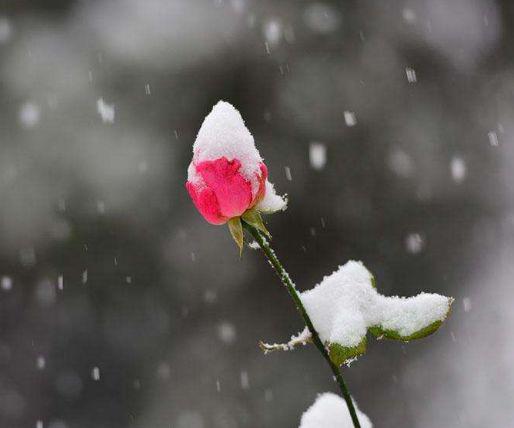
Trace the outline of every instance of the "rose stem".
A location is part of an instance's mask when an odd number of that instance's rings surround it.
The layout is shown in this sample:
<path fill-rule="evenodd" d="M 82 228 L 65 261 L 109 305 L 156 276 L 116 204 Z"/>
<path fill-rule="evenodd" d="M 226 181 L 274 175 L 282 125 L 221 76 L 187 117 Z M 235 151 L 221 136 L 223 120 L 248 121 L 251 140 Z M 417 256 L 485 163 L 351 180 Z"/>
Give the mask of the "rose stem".
<path fill-rule="evenodd" d="M 257 229 L 243 221 L 243 226 L 253 237 L 259 245 L 262 250 L 291 297 L 298 311 L 302 317 L 311 334 L 314 343 L 317 348 L 329 365 L 341 390 L 342 395 L 345 400 L 353 422 L 354 428 L 361 428 L 351 396 L 343 378 L 340 368 L 333 363 L 326 348 L 320 339 L 318 334 L 302 302 L 298 292 L 288 273 L 284 268 L 266 239 Z"/>

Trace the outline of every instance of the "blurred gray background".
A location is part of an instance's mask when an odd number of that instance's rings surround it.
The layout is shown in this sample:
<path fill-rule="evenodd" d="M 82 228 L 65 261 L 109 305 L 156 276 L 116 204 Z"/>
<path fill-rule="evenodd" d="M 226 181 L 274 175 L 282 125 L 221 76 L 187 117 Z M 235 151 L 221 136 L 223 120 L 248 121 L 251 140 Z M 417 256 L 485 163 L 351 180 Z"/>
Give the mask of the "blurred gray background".
<path fill-rule="evenodd" d="M 277 251 L 301 290 L 308 288 L 349 259 L 361 259 L 375 275 L 384 294 L 414 295 L 423 290 L 455 296 L 453 316 L 435 336 L 410 344 L 370 340 L 369 352 L 345 371 L 353 396 L 378 428 L 514 427 L 513 323 L 514 285 L 514 4 L 506 0 L 304 1 L 212 0 L 2 0 L 0 12 L 0 426 L 8 428 L 224 428 L 297 427 L 302 413 L 321 391 L 338 391 L 315 348 L 262 356 L 257 340 L 284 341 L 303 327 L 289 299 L 260 254 L 247 248 L 241 261 L 225 227 L 209 226 L 197 213 L 183 188 L 194 139 L 205 115 L 220 98 L 239 108 L 280 192 L 290 194 L 289 210 L 268 218 Z"/>

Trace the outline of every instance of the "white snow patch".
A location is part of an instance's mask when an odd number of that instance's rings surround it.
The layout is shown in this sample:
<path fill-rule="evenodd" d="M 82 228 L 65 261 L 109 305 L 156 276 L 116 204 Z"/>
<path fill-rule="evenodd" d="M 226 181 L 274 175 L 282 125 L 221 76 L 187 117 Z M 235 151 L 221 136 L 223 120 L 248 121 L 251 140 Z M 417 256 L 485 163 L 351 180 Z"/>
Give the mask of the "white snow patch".
<path fill-rule="evenodd" d="M 270 214 L 279 211 L 284 211 L 287 207 L 287 195 L 282 196 L 278 195 L 275 190 L 274 185 L 267 180 L 266 179 L 265 188 L 265 194 L 262 200 L 256 205 L 256 209 L 266 214 Z"/>
<path fill-rule="evenodd" d="M 92 379 L 95 381 L 99 381 L 100 379 L 100 371 L 99 367 L 94 367 L 91 372 Z"/>
<path fill-rule="evenodd" d="M 101 117 L 104 124 L 105 123 L 114 123 L 115 115 L 115 108 L 114 104 L 106 104 L 102 97 L 97 100 L 97 111 Z"/>
<path fill-rule="evenodd" d="M 410 68 L 407 67 L 405 70 L 406 76 L 409 83 L 416 83 L 417 81 L 416 72 L 414 69 Z"/>
<path fill-rule="evenodd" d="M 193 146 L 193 161 L 188 169 L 188 181 L 198 184 L 203 182 L 202 178 L 196 172 L 193 163 L 199 163 L 203 161 L 214 160 L 224 157 L 229 161 L 237 159 L 241 162 L 241 174 L 252 183 L 252 191 L 257 192 L 259 185 L 257 177 L 260 173 L 260 163 L 263 161 L 255 145 L 253 137 L 245 125 L 241 115 L 231 104 L 220 100 L 204 119 Z"/>
<path fill-rule="evenodd" d="M 490 145 L 495 147 L 499 145 L 499 142 L 498 137 L 496 132 L 492 131 L 488 132 L 488 137 Z"/>
<path fill-rule="evenodd" d="M 41 355 L 37 357 L 36 364 L 37 369 L 42 370 L 46 367 L 46 361 L 44 356 Z"/>
<path fill-rule="evenodd" d="M 292 335 L 290 340 L 286 343 L 275 343 L 271 344 L 262 342 L 260 342 L 260 346 L 266 355 L 269 351 L 270 352 L 278 350 L 285 351 L 290 351 L 301 345 L 304 346 L 311 342 L 312 338 L 310 331 L 306 326 L 301 332 L 296 335 Z"/>
<path fill-rule="evenodd" d="M 255 250 L 259 249 L 260 247 L 259 243 L 257 241 L 253 241 L 249 243 L 248 242 L 248 247 Z"/>
<path fill-rule="evenodd" d="M 28 129 L 35 127 L 39 123 L 40 119 L 41 112 L 40 107 L 36 104 L 32 102 L 26 102 L 21 106 L 19 111 L 18 116 L 19 121 L 23 127 Z"/>
<path fill-rule="evenodd" d="M 409 336 L 437 321 L 443 321 L 447 315 L 452 299 L 436 294 L 422 293 L 416 296 L 407 298 L 395 296 L 387 297 L 379 294 L 372 284 L 372 276 L 361 262 L 349 261 L 332 274 L 326 277 L 312 289 L 301 293 L 302 300 L 311 319 L 323 342 L 336 343 L 346 347 L 353 347 L 358 345 L 366 334 L 369 327 L 378 326 L 385 330 L 393 330 L 403 336 Z"/>
<path fill-rule="evenodd" d="M 451 161 L 450 167 L 453 180 L 457 183 L 461 183 L 465 178 L 467 173 L 467 169 L 465 161 L 462 158 L 458 157 L 454 157 Z"/>
<path fill-rule="evenodd" d="M 344 118 L 345 122 L 348 127 L 352 127 L 352 126 L 356 125 L 357 121 L 355 113 L 351 111 L 344 111 Z"/>
<path fill-rule="evenodd" d="M 218 336 L 221 341 L 227 344 L 230 344 L 234 342 L 236 338 L 236 329 L 234 325 L 228 322 L 222 322 L 222 323 L 218 325 Z"/>
<path fill-rule="evenodd" d="M 405 245 L 407 252 L 411 253 L 412 254 L 416 254 L 422 251 L 424 247 L 424 240 L 422 236 L 418 233 L 410 233 L 405 239 Z"/>
<path fill-rule="evenodd" d="M 281 22 L 276 19 L 271 19 L 264 23 L 263 28 L 263 33 L 266 41 L 269 45 L 274 46 L 278 44 L 282 38 L 283 34 L 283 30 Z"/>
<path fill-rule="evenodd" d="M 10 291 L 12 289 L 13 283 L 12 278 L 7 276 L 2 276 L 0 282 L 0 283 L 2 290 L 6 291 Z"/>
<path fill-rule="evenodd" d="M 309 342 L 311 338 L 311 334 L 307 326 L 301 332 L 296 335 L 293 335 L 290 342 L 300 342 L 304 344 L 304 345 L 308 343 Z"/>
<path fill-rule="evenodd" d="M 284 169 L 286 178 L 288 181 L 292 181 L 292 177 L 291 168 L 289 166 L 285 166 Z"/>
<path fill-rule="evenodd" d="M 342 398 L 335 394 L 331 393 L 324 393 L 319 395 L 314 403 L 302 416 L 299 428 L 353 428 L 352 420 L 346 403 Z M 358 419 L 362 428 L 372 428 L 373 426 L 371 422 L 367 416 L 359 410 L 354 402 Z"/>
<path fill-rule="evenodd" d="M 194 161 L 199 162 L 218 159 L 225 156 L 229 161 L 237 158 L 242 164 L 241 169 L 244 176 L 249 180 L 260 171 L 260 163 L 263 161 L 255 145 L 253 137 L 245 125 L 241 115 L 231 104 L 223 101 L 219 101 L 205 118 L 198 133 L 193 147 Z"/>
<path fill-rule="evenodd" d="M 323 143 L 318 143 L 312 142 L 309 147 L 309 158 L 311 167 L 317 170 L 321 170 L 325 167 L 327 157 L 326 156 L 326 147 Z"/>
<path fill-rule="evenodd" d="M 256 194 L 259 188 L 259 177 L 261 173 L 260 165 L 263 161 L 255 145 L 253 136 L 247 128 L 239 111 L 230 104 L 224 101 L 219 101 L 203 121 L 193 146 L 193 160 L 188 168 L 188 181 L 199 186 L 205 185 L 201 176 L 197 173 L 194 165 L 204 161 L 215 160 L 224 157 L 229 161 L 237 159 L 241 162 L 240 173 L 252 184 L 252 193 Z M 285 209 L 286 203 L 285 199 L 277 195 L 272 184 L 267 179 L 266 184 L 266 194 L 256 208 L 269 213 Z"/>

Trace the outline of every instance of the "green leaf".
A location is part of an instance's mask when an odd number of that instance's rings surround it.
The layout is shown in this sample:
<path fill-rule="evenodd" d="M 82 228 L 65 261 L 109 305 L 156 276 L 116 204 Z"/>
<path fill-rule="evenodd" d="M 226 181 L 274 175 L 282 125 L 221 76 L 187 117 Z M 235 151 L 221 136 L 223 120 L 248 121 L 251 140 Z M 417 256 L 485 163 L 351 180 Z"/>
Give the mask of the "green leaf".
<path fill-rule="evenodd" d="M 335 365 L 339 366 L 365 353 L 367 346 L 367 340 L 365 336 L 361 342 L 357 345 L 353 347 L 345 347 L 337 343 L 333 343 L 329 344 L 329 355 L 331 360 Z"/>
<path fill-rule="evenodd" d="M 441 326 L 443 321 L 436 321 L 424 328 L 417 331 L 412 334 L 407 336 L 403 336 L 396 331 L 392 330 L 386 330 L 379 326 L 370 327 L 369 330 L 372 334 L 378 338 L 384 338 L 401 341 L 408 342 L 412 340 L 420 339 L 428 336 L 436 332 L 439 327 Z"/>
<path fill-rule="evenodd" d="M 310 304 L 321 296 L 327 304 L 327 310 L 331 311 L 333 315 L 326 319 L 322 318 L 320 314 L 315 315 L 326 324 L 321 325 L 325 337 L 331 337 L 333 341 L 326 341 L 325 344 L 329 353 L 330 360 L 337 365 L 347 363 L 366 352 L 367 338 L 368 332 L 380 339 L 385 338 L 406 342 L 423 338 L 435 333 L 450 314 L 454 298 L 433 294 L 427 299 L 422 293 L 412 297 L 388 297 L 380 294 L 376 289 L 376 279 L 366 270 L 369 275 L 369 281 L 359 281 L 349 295 L 342 294 L 340 298 L 323 295 L 325 288 L 317 286 L 307 292 L 301 293 L 300 297 L 308 314 Z M 360 329 L 360 334 L 354 342 L 361 341 L 355 346 L 349 346 L 345 335 L 340 331 L 333 331 L 341 321 L 343 326 L 337 328 L 344 328 L 347 317 L 337 315 L 342 311 L 355 311 L 356 314 L 360 314 L 365 322 L 364 329 Z M 337 275 L 336 279 L 341 283 L 341 287 L 346 286 L 345 280 L 353 278 L 354 270 L 346 276 L 344 271 L 345 265 L 324 280 L 330 279 Z M 351 262 L 353 269 L 359 268 L 359 262 Z M 417 299 L 421 299 L 427 306 L 420 307 Z M 354 306 L 347 299 L 355 299 Z M 412 328 L 412 322 L 416 322 L 416 327 Z M 371 324 L 370 319 L 374 319 L 375 325 Z M 365 269 L 361 262 L 360 268 Z M 377 302 L 380 306 L 377 312 Z M 340 300 L 345 296 L 345 300 Z M 418 330 L 414 331 L 417 326 Z"/>
<path fill-rule="evenodd" d="M 447 313 L 443 320 L 438 320 L 423 328 L 411 334 L 406 336 L 401 334 L 397 331 L 390 329 L 384 329 L 380 326 L 372 326 L 367 330 L 377 338 L 385 338 L 389 339 L 402 341 L 407 342 L 414 340 L 421 339 L 430 335 L 436 332 L 449 315 L 451 311 L 451 306 L 454 299 L 450 299 L 450 305 Z"/>
<path fill-rule="evenodd" d="M 228 226 L 232 237 L 236 243 L 239 248 L 240 252 L 240 256 L 241 256 L 243 248 L 244 242 L 244 237 L 242 225 L 240 217 L 233 217 L 235 218 L 231 218 L 228 222 Z"/>
<path fill-rule="evenodd" d="M 253 209 L 248 209 L 242 216 L 243 221 L 257 229 L 262 232 L 271 239 L 271 236 L 269 232 L 266 228 L 263 222 L 261 215 L 257 210 Z"/>
<path fill-rule="evenodd" d="M 371 283 L 372 287 L 376 290 L 377 288 L 376 283 L 376 279 L 373 274 L 372 276 L 371 274 Z"/>
<path fill-rule="evenodd" d="M 385 329 L 378 325 L 369 328 L 368 331 L 374 336 L 380 339 L 380 338 L 385 337 L 386 339 L 399 340 L 406 342 L 410 342 L 411 340 L 422 339 L 436 332 L 450 314 L 451 310 L 451 305 L 453 302 L 453 298 L 450 301 L 450 308 L 447 313 L 443 320 L 434 321 L 433 323 L 407 336 L 402 336 L 398 331 Z"/>

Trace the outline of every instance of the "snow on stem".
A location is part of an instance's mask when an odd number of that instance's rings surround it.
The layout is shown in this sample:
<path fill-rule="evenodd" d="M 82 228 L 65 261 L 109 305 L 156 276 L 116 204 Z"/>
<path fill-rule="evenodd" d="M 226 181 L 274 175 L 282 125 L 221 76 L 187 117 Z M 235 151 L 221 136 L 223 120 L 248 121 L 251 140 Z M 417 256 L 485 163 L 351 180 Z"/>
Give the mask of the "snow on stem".
<path fill-rule="evenodd" d="M 299 294 L 294 284 L 289 275 L 282 265 L 275 253 L 262 233 L 252 226 L 243 221 L 243 226 L 253 237 L 258 244 L 289 293 L 294 302 L 297 309 L 311 334 L 313 342 L 317 348 L 329 365 L 340 388 L 343 397 L 347 405 L 354 427 L 355 428 L 361 428 L 354 404 L 339 367 L 333 363 L 326 348 L 322 342 L 303 304 Z"/>
<path fill-rule="evenodd" d="M 259 346 L 265 354 L 275 351 L 289 351 L 294 349 L 299 346 L 304 346 L 312 342 L 312 336 L 308 328 L 305 326 L 304 330 L 295 336 L 293 335 L 290 340 L 286 343 L 277 343 L 271 344 L 260 341 Z"/>

